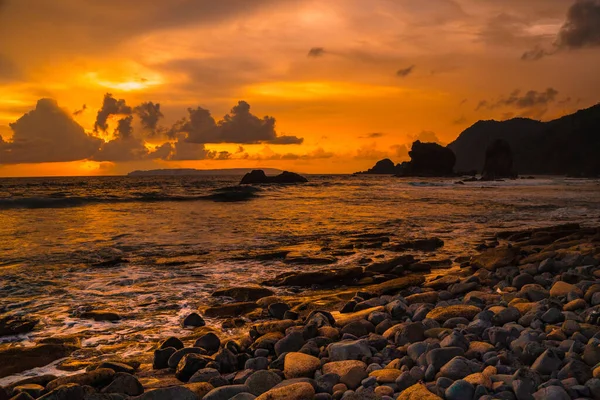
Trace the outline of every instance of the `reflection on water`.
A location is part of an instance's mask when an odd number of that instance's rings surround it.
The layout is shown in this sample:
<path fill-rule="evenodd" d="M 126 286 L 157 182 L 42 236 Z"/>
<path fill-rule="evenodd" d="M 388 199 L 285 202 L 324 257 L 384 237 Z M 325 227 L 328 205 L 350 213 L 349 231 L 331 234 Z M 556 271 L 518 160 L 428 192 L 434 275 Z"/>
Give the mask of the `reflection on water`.
<path fill-rule="evenodd" d="M 342 254 L 339 250 L 354 247 L 354 253 L 336 257 L 338 265 L 355 265 L 358 259 L 386 253 L 374 246 L 361 246 L 361 234 L 382 233 L 393 243 L 409 239 L 437 236 L 447 243 L 434 257 L 443 258 L 471 252 L 480 239 L 496 230 L 570 222 L 598 224 L 600 215 L 600 190 L 597 182 L 559 179 L 546 179 L 457 185 L 451 180 L 415 180 L 384 177 L 313 176 L 307 185 L 262 188 L 250 201 L 222 203 L 209 200 L 215 189 L 236 184 L 239 178 L 206 179 L 202 177 L 13 179 L 0 179 L 0 311 L 32 315 L 42 319 L 39 328 L 31 334 L 15 338 L 3 337 L 0 341 L 19 341 L 25 345 L 48 335 L 83 334 L 84 344 L 96 348 L 136 340 L 138 350 L 147 349 L 147 343 L 170 334 L 180 334 L 179 323 L 181 316 L 214 300 L 208 297 L 216 287 L 255 283 L 284 271 L 323 267 L 286 265 L 281 260 L 261 261 L 247 257 L 249 252 L 287 249 L 299 254 L 320 255 Z M 120 323 L 92 322 L 76 318 L 75 313 L 82 305 L 115 311 L 125 317 Z"/>

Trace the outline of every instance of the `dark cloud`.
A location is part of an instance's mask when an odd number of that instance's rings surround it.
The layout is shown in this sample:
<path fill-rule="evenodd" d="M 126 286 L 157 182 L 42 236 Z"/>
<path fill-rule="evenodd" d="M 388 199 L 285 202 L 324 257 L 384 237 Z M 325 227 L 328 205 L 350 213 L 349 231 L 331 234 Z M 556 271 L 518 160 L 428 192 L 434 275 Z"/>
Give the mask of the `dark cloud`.
<path fill-rule="evenodd" d="M 600 46 L 600 0 L 577 0 L 569 9 L 567 15 L 567 20 L 559 32 L 556 45 L 560 48 L 576 49 L 584 47 Z"/>
<path fill-rule="evenodd" d="M 540 92 L 534 90 L 530 90 L 522 94 L 520 90 L 515 90 L 508 96 L 499 98 L 499 99 L 493 102 L 485 100 L 480 101 L 475 111 L 477 111 L 483 108 L 494 109 L 500 107 L 513 107 L 519 109 L 524 109 L 539 106 L 546 106 L 550 103 L 554 102 L 559 92 L 553 88 L 549 88 L 544 91 Z"/>
<path fill-rule="evenodd" d="M 396 74 L 399 77 L 406 77 L 411 74 L 414 70 L 415 69 L 415 65 L 411 65 L 410 67 L 404 68 L 397 71 Z"/>
<path fill-rule="evenodd" d="M 87 108 L 87 105 L 85 104 L 83 104 L 81 109 L 74 111 L 73 114 L 75 116 L 81 115 Z"/>
<path fill-rule="evenodd" d="M 13 135 L 10 141 L 3 142 L 0 146 L 0 164 L 55 162 L 75 161 L 89 158 L 97 151 L 103 141 L 87 134 L 84 130 L 72 117 L 70 113 L 60 108 L 54 100 L 45 98 L 38 101 L 35 109 L 27 113 L 10 125 Z"/>
<path fill-rule="evenodd" d="M 553 88 L 549 88 L 544 91 L 539 92 L 535 90 L 530 90 L 524 93 L 519 90 L 515 90 L 507 96 L 504 96 L 492 101 L 488 100 L 484 100 L 480 101 L 475 111 L 483 109 L 493 110 L 500 108 L 509 107 L 517 110 L 517 114 L 510 112 L 505 112 L 503 116 L 504 119 L 512 118 L 516 115 L 521 117 L 540 118 L 546 113 L 550 104 L 556 102 L 559 92 Z"/>
<path fill-rule="evenodd" d="M 462 125 L 468 122 L 467 118 L 464 115 L 452 121 L 453 124 L 456 125 Z"/>
<path fill-rule="evenodd" d="M 322 47 L 315 47 L 310 49 L 307 56 L 315 58 L 323 56 L 325 53 L 325 49 Z"/>
<path fill-rule="evenodd" d="M 116 128 L 114 132 L 114 137 L 122 139 L 128 139 L 132 137 L 133 133 L 133 129 L 132 125 L 133 119 L 133 115 L 128 116 L 123 118 L 119 120 Z"/>
<path fill-rule="evenodd" d="M 92 160 L 100 162 L 104 161 L 115 162 L 124 162 L 151 159 L 155 158 L 145 146 L 142 140 L 131 136 L 124 138 L 122 137 L 118 137 L 108 142 L 103 143 L 99 151 L 91 157 Z"/>
<path fill-rule="evenodd" d="M 545 49 L 539 45 L 536 45 L 535 47 L 530 50 L 527 51 L 522 54 L 521 59 L 525 61 L 535 61 L 540 59 L 546 56 L 554 54 L 555 51 L 550 51 L 546 49 Z"/>
<path fill-rule="evenodd" d="M 374 133 L 370 133 L 364 136 L 359 136 L 359 138 L 367 138 L 365 139 L 378 138 L 382 137 L 386 134 L 379 132 L 372 132 Z"/>
<path fill-rule="evenodd" d="M 105 132 L 109 128 L 107 123 L 108 119 L 111 115 L 128 115 L 132 113 L 132 109 L 126 103 L 124 99 L 115 99 L 112 94 L 108 93 L 104 96 L 102 107 L 98 112 L 94 126 L 94 131 L 96 132 L 101 131 Z"/>
<path fill-rule="evenodd" d="M 596 47 L 600 46 L 600 0 L 576 0 L 568 10 L 566 20 L 557 34 L 556 39 L 551 48 L 546 49 L 539 45 L 539 44 L 524 53 L 521 58 L 527 61 L 533 61 L 538 60 L 546 56 L 552 55 L 564 50 L 572 50 L 590 47 Z"/>
<path fill-rule="evenodd" d="M 158 127 L 158 123 L 160 119 L 164 117 L 160 109 L 160 104 L 151 102 L 144 102 L 132 110 L 139 116 L 143 128 L 147 130 L 152 135 L 156 133 Z"/>
<path fill-rule="evenodd" d="M 250 113 L 250 106 L 246 101 L 241 101 L 231 109 L 230 114 L 226 114 L 222 120 L 217 123 L 209 111 L 201 107 L 188 109 L 188 117 L 176 122 L 168 132 L 169 137 L 174 137 L 181 133 L 187 134 L 186 141 L 192 143 L 227 143 L 250 144 L 266 143 L 286 145 L 293 144 L 299 144 L 303 143 L 303 138 L 287 135 L 277 136 L 274 118 L 267 116 L 260 118 Z"/>
<path fill-rule="evenodd" d="M 231 154 L 227 152 L 219 152 L 208 150 L 203 143 L 193 143 L 186 140 L 186 134 L 179 134 L 176 141 L 171 145 L 169 143 L 170 150 L 167 156 L 162 158 L 169 161 L 205 160 L 206 159 L 216 159 L 220 156 L 223 160 L 226 155 L 221 153 Z"/>

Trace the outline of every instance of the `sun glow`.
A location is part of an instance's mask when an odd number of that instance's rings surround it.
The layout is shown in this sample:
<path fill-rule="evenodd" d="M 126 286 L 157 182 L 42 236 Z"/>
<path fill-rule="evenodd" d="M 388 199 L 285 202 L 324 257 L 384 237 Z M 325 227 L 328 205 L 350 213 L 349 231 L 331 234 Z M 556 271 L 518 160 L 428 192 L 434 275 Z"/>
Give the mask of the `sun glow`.
<path fill-rule="evenodd" d="M 117 80 L 105 79 L 99 76 L 99 74 L 95 72 L 92 72 L 85 74 L 85 79 L 89 82 L 109 89 L 128 92 L 131 91 L 138 91 L 143 90 L 162 84 L 163 82 L 162 78 L 156 76 L 152 78 L 135 78 L 129 77 L 122 80 Z"/>

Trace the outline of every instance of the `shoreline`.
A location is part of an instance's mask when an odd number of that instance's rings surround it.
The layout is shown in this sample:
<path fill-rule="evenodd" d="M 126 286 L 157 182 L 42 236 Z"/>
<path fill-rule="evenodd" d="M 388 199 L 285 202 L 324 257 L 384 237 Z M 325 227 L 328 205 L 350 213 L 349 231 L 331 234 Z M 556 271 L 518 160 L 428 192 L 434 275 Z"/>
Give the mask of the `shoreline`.
<path fill-rule="evenodd" d="M 460 269 L 436 275 L 437 270 L 425 277 L 427 268 L 420 261 L 396 260 L 369 264 L 351 279 L 371 279 L 368 285 L 331 290 L 328 300 L 319 295 L 306 299 L 302 307 L 288 305 L 294 297 L 276 299 L 263 296 L 255 300 L 276 319 L 238 328 L 235 342 L 226 342 L 221 332 L 202 326 L 183 339 L 188 350 L 179 351 L 182 360 L 169 361 L 167 346 L 138 360 L 123 359 L 87 366 L 88 372 L 45 382 L 52 377 L 32 378 L 39 386 L 27 389 L 43 398 L 45 392 L 72 391 L 88 397 L 97 390 L 153 398 L 250 399 L 245 393 L 252 392 L 260 398 L 316 399 L 363 398 L 409 398 L 409 394 L 450 398 L 467 393 L 489 396 L 504 392 L 519 396 L 525 386 L 529 395 L 537 391 L 600 395 L 600 369 L 594 368 L 600 360 L 598 326 L 584 322 L 600 302 L 599 278 L 600 239 L 597 228 L 582 228 L 573 224 L 496 235 L 497 243 L 489 239 L 481 254 L 463 262 Z M 46 352 L 76 351 L 76 337 L 63 342 L 59 339 L 42 344 Z M 324 278 L 322 272 L 281 276 L 279 284 Z M 338 282 L 349 277 L 339 271 L 326 278 Z M 277 382 L 263 392 L 255 387 L 266 382 Z M 174 367 L 170 369 L 152 369 L 152 364 L 164 366 L 165 361 Z M 235 306 L 252 308 L 251 301 L 244 301 Z M 170 339 L 168 345 L 182 346 L 181 340 Z M 16 350 L 13 360 L 27 356 Z M 563 380 L 577 380 L 566 386 Z M 59 386 L 78 382 L 80 386 Z M 327 312 L 345 302 L 337 311 Z M 562 380 L 560 384 L 545 375 Z M 553 369 L 545 368 L 554 360 Z M 594 355 L 592 366 L 588 352 Z M 14 383 L 7 388 L 14 391 Z"/>

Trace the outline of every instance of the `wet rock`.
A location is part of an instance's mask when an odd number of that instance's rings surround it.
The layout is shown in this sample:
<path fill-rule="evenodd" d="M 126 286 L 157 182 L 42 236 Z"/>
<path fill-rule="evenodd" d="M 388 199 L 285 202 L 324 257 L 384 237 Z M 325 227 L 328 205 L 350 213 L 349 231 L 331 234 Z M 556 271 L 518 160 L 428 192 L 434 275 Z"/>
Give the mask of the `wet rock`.
<path fill-rule="evenodd" d="M 189 380 L 189 383 L 208 382 L 213 378 L 217 377 L 221 376 L 220 375 L 219 371 L 213 368 L 202 368 L 195 372 Z"/>
<path fill-rule="evenodd" d="M 282 380 L 280 376 L 274 372 L 265 370 L 263 370 L 254 372 L 246 381 L 245 384 L 249 388 L 249 392 L 256 396 L 258 396 L 266 392 L 274 387 L 279 384 Z"/>
<path fill-rule="evenodd" d="M 77 384 L 83 386 L 92 386 L 97 387 L 102 386 L 110 382 L 115 375 L 114 370 L 102 368 L 93 371 L 60 377 L 50 382 L 46 385 L 46 390 L 51 391 L 62 385 L 71 384 Z"/>
<path fill-rule="evenodd" d="M 567 392 L 563 388 L 559 386 L 549 386 L 539 390 L 532 395 L 535 400 L 570 400 L 571 398 Z"/>
<path fill-rule="evenodd" d="M 170 358 L 177 350 L 173 347 L 168 347 L 163 349 L 158 349 L 154 351 L 153 364 L 153 369 L 163 369 L 169 367 L 168 362 Z"/>
<path fill-rule="evenodd" d="M 359 360 L 365 357 L 371 357 L 372 353 L 366 340 L 348 340 L 330 344 L 327 349 L 329 357 L 332 361 Z"/>
<path fill-rule="evenodd" d="M 401 370 L 389 368 L 374 371 L 369 374 L 370 377 L 375 377 L 378 384 L 382 384 L 391 383 L 395 382 L 400 376 L 403 372 Z"/>
<path fill-rule="evenodd" d="M 451 318 L 459 317 L 463 317 L 471 320 L 482 310 L 479 308 L 474 306 L 468 305 L 453 305 L 451 306 L 437 307 L 432 310 L 427 314 L 427 318 L 430 318 L 442 323 Z"/>
<path fill-rule="evenodd" d="M 360 386 L 362 381 L 368 377 L 367 371 L 363 368 L 359 366 L 356 366 L 349 369 L 342 375 L 340 375 L 340 383 L 344 384 L 350 389 L 355 389 Z"/>
<path fill-rule="evenodd" d="M 457 380 L 445 390 L 445 396 L 446 400 L 459 400 L 472 399 L 475 393 L 475 387 L 470 383 L 464 380 Z"/>
<path fill-rule="evenodd" d="M 302 333 L 303 332 L 295 331 L 281 339 L 275 344 L 274 349 L 277 356 L 289 352 L 296 352 L 300 350 L 305 343 L 305 339 Z"/>
<path fill-rule="evenodd" d="M 14 387 L 13 391 L 13 395 L 15 395 L 19 393 L 25 393 L 32 397 L 32 398 L 36 398 L 41 396 L 45 389 L 44 386 L 43 386 L 36 384 L 26 384 L 22 385 L 19 385 Z"/>
<path fill-rule="evenodd" d="M 224 304 L 212 307 L 207 308 L 204 312 L 205 316 L 212 318 L 217 318 L 235 317 L 240 316 L 259 308 L 257 304 L 253 302 L 238 302 L 234 303 Z"/>
<path fill-rule="evenodd" d="M 203 400 L 228 400 L 236 395 L 240 393 L 249 393 L 249 388 L 245 385 L 232 385 L 228 386 L 217 387 L 206 394 L 203 398 Z"/>
<path fill-rule="evenodd" d="M 313 377 L 315 371 L 321 367 L 321 363 L 318 358 L 303 353 L 291 352 L 286 355 L 284 363 L 284 374 L 287 379 L 291 379 L 305 377 Z"/>
<path fill-rule="evenodd" d="M 315 395 L 315 390 L 311 384 L 303 382 L 296 383 L 281 387 L 277 387 L 270 390 L 256 398 L 256 400 L 312 400 Z"/>
<path fill-rule="evenodd" d="M 218 336 L 211 332 L 209 332 L 196 340 L 193 347 L 199 347 L 203 348 L 209 352 L 209 353 L 213 353 L 219 350 L 220 346 L 221 346 L 221 342 Z"/>
<path fill-rule="evenodd" d="M 95 393 L 94 389 L 88 386 L 84 386 L 73 383 L 69 383 L 57 386 L 51 389 L 46 389 L 50 391 L 38 399 L 43 400 L 63 400 L 80 399 L 84 399 L 91 398 Z"/>
<path fill-rule="evenodd" d="M 455 380 L 464 378 L 470 374 L 480 372 L 481 370 L 480 366 L 476 363 L 469 360 L 461 356 L 457 356 L 444 365 L 440 370 L 439 375 L 451 379 Z"/>
<path fill-rule="evenodd" d="M 198 396 L 194 392 L 189 389 L 182 386 L 171 386 L 173 387 L 160 388 L 145 392 L 144 394 L 134 397 L 130 398 L 130 400 L 169 400 L 173 399 L 182 400 L 198 400 Z"/>
<path fill-rule="evenodd" d="M 430 392 L 425 385 L 421 383 L 417 383 L 401 392 L 397 399 L 398 400 L 442 400 L 442 398 Z"/>
<path fill-rule="evenodd" d="M 176 369 L 181 360 L 188 354 L 198 354 L 203 355 L 207 353 L 204 349 L 195 347 L 190 347 L 188 348 L 183 348 L 179 350 L 172 354 L 169 358 L 167 363 L 169 368 Z"/>
<path fill-rule="evenodd" d="M 200 354 L 190 353 L 184 356 L 178 364 L 175 375 L 180 381 L 184 382 L 188 382 L 193 375 L 199 370 L 205 368 L 208 363 L 212 361 L 212 359 L 206 356 Z"/>
<path fill-rule="evenodd" d="M 455 357 L 462 356 L 464 355 L 464 349 L 457 347 L 447 347 L 441 348 L 434 349 L 428 352 L 426 356 L 426 360 L 428 365 L 432 365 L 435 371 L 439 371 L 442 367 Z"/>
<path fill-rule="evenodd" d="M 272 290 L 263 287 L 257 286 L 245 286 L 241 287 L 235 287 L 225 288 L 217 290 L 210 295 L 216 297 L 230 297 L 239 302 L 253 302 L 265 297 L 272 296 L 275 294 Z"/>
<path fill-rule="evenodd" d="M 557 353 L 555 349 L 548 349 L 538 357 L 534 363 L 531 367 L 531 369 L 543 375 L 550 375 L 554 371 L 558 371 L 560 366 L 562 362 Z"/>
<path fill-rule="evenodd" d="M 502 326 L 508 323 L 517 321 L 521 317 L 521 313 L 517 308 L 511 307 L 507 307 L 495 314 L 492 319 L 492 322 L 496 325 Z"/>
<path fill-rule="evenodd" d="M 509 266 L 515 262 L 519 254 L 520 250 L 515 247 L 510 247 L 502 246 L 500 247 L 492 248 L 488 249 L 479 255 L 474 257 L 471 262 L 474 266 L 485 269 L 490 271 L 494 271 L 498 268 Z"/>
<path fill-rule="evenodd" d="M 46 344 L 33 347 L 16 347 L 8 348 L 4 350 L 0 350 L 0 360 L 3 360 L 0 364 L 0 376 L 6 376 L 39 367 L 47 365 L 57 360 L 68 356 L 80 347 L 67 344 Z"/>
<path fill-rule="evenodd" d="M 116 373 L 112 381 L 109 385 L 102 389 L 102 393 L 119 393 L 124 394 L 130 396 L 136 396 L 140 395 L 145 391 L 142 385 L 136 377 L 130 374 L 122 372 L 118 372 L 120 373 Z"/>
<path fill-rule="evenodd" d="M 276 303 L 274 303 L 268 306 L 268 309 L 269 315 L 277 319 L 283 319 L 286 312 L 290 310 L 290 308 L 288 304 L 280 302 Z"/>
<path fill-rule="evenodd" d="M 577 360 L 570 360 L 558 373 L 557 378 L 562 380 L 570 378 L 576 378 L 579 383 L 583 385 L 590 379 L 592 378 L 592 371 L 588 365 L 581 361 Z"/>
<path fill-rule="evenodd" d="M 185 347 L 182 341 L 179 339 L 175 337 L 170 337 L 164 341 L 160 344 L 159 349 L 163 349 L 171 347 L 176 349 L 177 350 L 181 349 Z"/>
<path fill-rule="evenodd" d="M 182 322 L 182 324 L 185 328 L 186 326 L 193 327 L 202 327 L 206 325 L 206 324 L 204 320 L 199 314 L 195 313 L 192 313 L 187 316 L 186 316 Z"/>
<path fill-rule="evenodd" d="M 418 286 L 424 282 L 425 280 L 424 276 L 420 275 L 410 275 L 395 279 L 382 283 L 366 287 L 365 290 L 377 295 L 395 294 L 401 290 L 413 286 Z"/>
<path fill-rule="evenodd" d="M 25 317 L 17 315 L 7 315 L 0 318 L 0 336 L 16 335 L 31 332 L 35 327 L 40 320 Z"/>
<path fill-rule="evenodd" d="M 121 318 L 119 314 L 112 312 L 104 310 L 90 310 L 92 311 L 87 311 L 79 314 L 79 317 L 83 319 L 92 319 L 100 322 L 104 321 L 113 322 L 119 321 Z"/>
<path fill-rule="evenodd" d="M 563 297 L 567 295 L 572 292 L 579 296 L 583 296 L 583 292 L 579 288 L 574 285 L 561 281 L 556 281 L 549 291 L 550 296 L 555 297 Z"/>
<path fill-rule="evenodd" d="M 219 366 L 220 373 L 225 373 L 234 372 L 237 368 L 238 362 L 236 356 L 227 348 L 223 348 L 216 354 L 215 359 Z"/>

